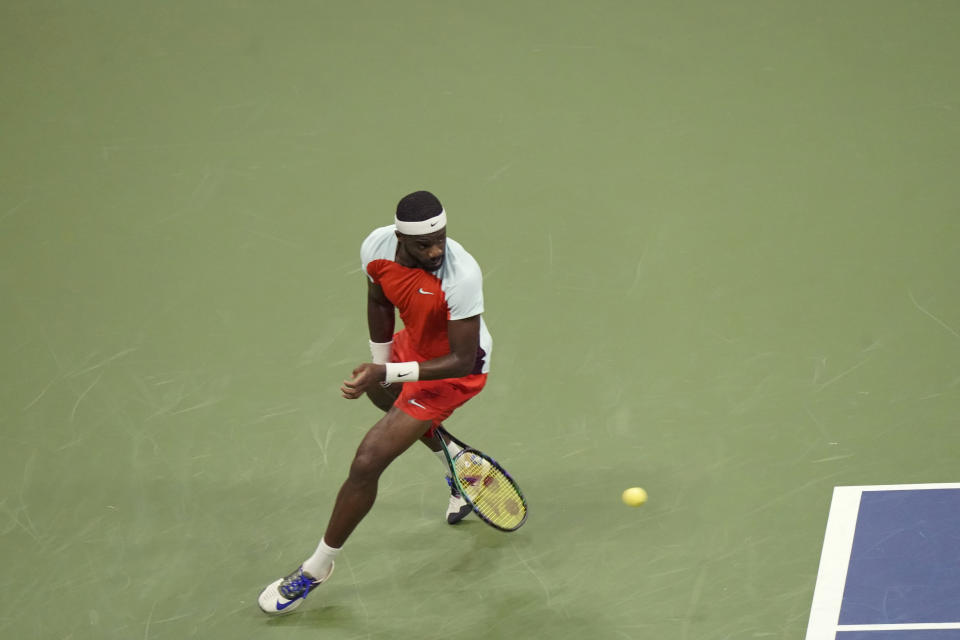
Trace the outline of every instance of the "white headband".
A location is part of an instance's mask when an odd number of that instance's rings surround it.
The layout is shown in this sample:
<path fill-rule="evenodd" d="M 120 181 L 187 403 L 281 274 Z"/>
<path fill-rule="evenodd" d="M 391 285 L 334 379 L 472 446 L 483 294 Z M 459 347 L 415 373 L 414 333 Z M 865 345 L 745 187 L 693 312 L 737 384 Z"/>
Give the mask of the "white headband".
<path fill-rule="evenodd" d="M 445 210 L 441 210 L 440 214 L 432 218 L 421 221 L 403 221 L 395 218 L 395 224 L 397 231 L 405 235 L 424 235 L 432 233 L 446 227 L 446 217 Z"/>

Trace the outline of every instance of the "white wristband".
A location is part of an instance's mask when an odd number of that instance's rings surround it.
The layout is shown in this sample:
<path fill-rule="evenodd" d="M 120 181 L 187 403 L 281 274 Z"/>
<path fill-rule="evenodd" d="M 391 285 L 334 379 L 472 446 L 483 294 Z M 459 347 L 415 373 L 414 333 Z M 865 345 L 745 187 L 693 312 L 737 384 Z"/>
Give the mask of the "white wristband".
<path fill-rule="evenodd" d="M 385 343 L 378 343 L 371 340 L 369 342 L 372 361 L 375 364 L 385 364 L 391 360 L 393 340 Z"/>
<path fill-rule="evenodd" d="M 385 383 L 417 381 L 419 376 L 419 363 L 414 360 L 409 362 L 395 363 L 385 363 L 386 370 Z"/>

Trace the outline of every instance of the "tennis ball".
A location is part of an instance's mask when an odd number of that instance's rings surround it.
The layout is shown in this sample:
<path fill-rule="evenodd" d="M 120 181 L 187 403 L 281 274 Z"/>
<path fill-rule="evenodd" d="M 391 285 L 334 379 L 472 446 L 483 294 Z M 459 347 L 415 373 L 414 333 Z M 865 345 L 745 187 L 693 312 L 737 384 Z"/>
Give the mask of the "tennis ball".
<path fill-rule="evenodd" d="M 644 504 L 647 500 L 647 492 L 642 488 L 638 487 L 634 487 L 625 490 L 622 495 L 623 502 L 628 505 L 634 507 L 638 507 Z"/>

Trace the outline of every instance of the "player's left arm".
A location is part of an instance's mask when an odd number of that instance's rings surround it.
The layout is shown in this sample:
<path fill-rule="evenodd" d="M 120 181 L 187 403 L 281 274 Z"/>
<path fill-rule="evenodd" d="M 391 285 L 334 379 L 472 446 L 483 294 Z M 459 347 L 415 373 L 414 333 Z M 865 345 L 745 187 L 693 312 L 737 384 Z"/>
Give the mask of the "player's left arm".
<path fill-rule="evenodd" d="M 468 376 L 474 369 L 479 348 L 480 330 L 480 315 L 471 317 L 459 320 L 449 320 L 447 326 L 450 351 L 447 355 L 420 363 L 419 368 L 419 380 L 433 380 Z"/>
<path fill-rule="evenodd" d="M 448 340 L 451 352 L 443 356 L 419 363 L 419 380 L 433 380 L 462 377 L 469 375 L 473 372 L 479 348 L 480 324 L 480 315 L 468 318 L 448 321 Z M 363 363 L 353 370 L 353 379 L 344 382 L 341 391 L 344 397 L 350 399 L 357 399 L 370 387 L 386 379 L 386 364 Z"/>

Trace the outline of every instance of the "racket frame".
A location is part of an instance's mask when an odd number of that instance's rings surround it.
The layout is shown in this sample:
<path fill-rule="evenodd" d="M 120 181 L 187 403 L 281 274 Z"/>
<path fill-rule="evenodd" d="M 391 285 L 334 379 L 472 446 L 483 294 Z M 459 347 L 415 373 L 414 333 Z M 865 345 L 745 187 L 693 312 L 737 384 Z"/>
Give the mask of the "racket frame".
<path fill-rule="evenodd" d="M 507 532 L 515 531 L 526 522 L 528 514 L 528 507 L 526 499 L 518 484 L 509 473 L 495 459 L 479 450 L 468 445 L 451 434 L 443 426 L 438 426 L 435 431 L 436 436 L 447 460 L 451 472 L 451 476 L 460 494 L 478 516 L 487 524 L 499 530 Z M 523 518 L 515 527 L 504 527 L 493 522 L 481 512 L 469 497 L 455 468 L 454 459 L 466 453 L 470 453 L 478 455 L 491 464 L 508 480 L 518 495 L 524 510 Z M 457 452 L 456 456 L 452 458 L 444 437 L 448 438 L 460 447 L 461 451 Z"/>

